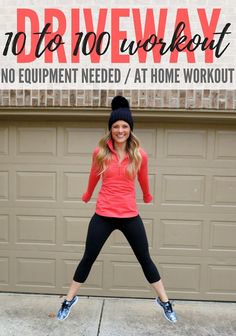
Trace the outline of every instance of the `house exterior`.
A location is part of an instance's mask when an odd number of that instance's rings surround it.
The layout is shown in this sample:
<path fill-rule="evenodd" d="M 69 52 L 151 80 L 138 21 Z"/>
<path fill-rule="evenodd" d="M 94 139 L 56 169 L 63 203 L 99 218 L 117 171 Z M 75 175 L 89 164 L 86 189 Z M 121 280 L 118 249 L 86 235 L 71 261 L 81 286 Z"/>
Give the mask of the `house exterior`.
<path fill-rule="evenodd" d="M 81 195 L 86 188 L 91 161 L 91 154 L 99 139 L 106 131 L 111 99 L 119 93 L 129 99 L 135 123 L 135 132 L 149 156 L 149 180 L 154 199 L 151 204 L 144 204 L 139 186 L 137 184 L 137 199 L 140 212 L 145 224 L 150 246 L 150 252 L 159 269 L 170 298 L 232 301 L 236 301 L 236 90 L 152 90 L 148 91 L 134 90 L 60 90 L 1 90 L 0 98 L 0 291 L 16 292 L 61 294 L 67 292 L 73 273 L 83 253 L 88 223 L 94 211 L 98 186 L 89 204 L 81 202 Z M 81 291 L 82 295 L 137 297 L 151 298 L 153 294 L 134 255 L 120 232 L 115 232 L 106 243 Z"/>

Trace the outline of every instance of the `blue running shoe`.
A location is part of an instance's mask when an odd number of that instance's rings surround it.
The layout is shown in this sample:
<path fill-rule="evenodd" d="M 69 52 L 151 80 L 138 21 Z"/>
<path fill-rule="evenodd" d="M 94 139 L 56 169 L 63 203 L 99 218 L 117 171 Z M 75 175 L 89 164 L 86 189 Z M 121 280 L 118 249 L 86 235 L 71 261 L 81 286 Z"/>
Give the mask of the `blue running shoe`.
<path fill-rule="evenodd" d="M 70 301 L 64 300 L 64 302 L 63 302 L 61 307 L 57 314 L 57 319 L 60 320 L 64 320 L 69 316 L 72 306 L 77 303 L 78 299 L 78 296 L 76 296 Z"/>
<path fill-rule="evenodd" d="M 166 302 L 162 302 L 159 297 L 157 298 L 156 299 L 156 303 L 162 307 L 164 312 L 164 315 L 167 320 L 172 323 L 176 323 L 177 321 L 176 313 L 173 311 L 172 304 L 171 305 L 170 301 Z"/>

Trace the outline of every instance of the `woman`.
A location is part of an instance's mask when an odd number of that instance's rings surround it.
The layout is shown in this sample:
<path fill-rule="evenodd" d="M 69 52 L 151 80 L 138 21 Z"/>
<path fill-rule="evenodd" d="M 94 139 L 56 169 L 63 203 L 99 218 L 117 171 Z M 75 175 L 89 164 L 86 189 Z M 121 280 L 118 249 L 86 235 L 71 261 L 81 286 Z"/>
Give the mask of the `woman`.
<path fill-rule="evenodd" d="M 100 140 L 98 149 L 97 147 L 93 154 L 93 160 L 87 190 L 81 198 L 85 202 L 89 201 L 100 178 L 102 178 L 102 183 L 96 205 L 96 211 L 90 222 L 88 230 L 84 255 L 75 272 L 74 277 L 66 298 L 57 314 L 58 320 L 63 320 L 67 318 L 72 307 L 78 301 L 77 293 L 81 286 L 87 278 L 92 266 L 105 242 L 114 229 L 119 229 L 125 235 L 137 258 L 142 267 L 145 276 L 147 280 L 152 286 L 158 295 L 156 301 L 163 309 L 165 317 L 171 322 L 177 322 L 176 315 L 169 301 L 158 271 L 149 254 L 147 238 L 143 223 L 138 213 L 136 202 L 135 187 L 135 179 L 137 175 L 143 194 L 143 199 L 146 204 L 152 201 L 152 196 L 149 191 L 148 174 L 148 160 L 147 155 L 143 149 L 139 147 L 139 142 L 133 131 L 133 119 L 129 107 L 128 101 L 123 96 L 115 96 L 112 101 L 112 111 L 108 123 L 109 133 Z"/>

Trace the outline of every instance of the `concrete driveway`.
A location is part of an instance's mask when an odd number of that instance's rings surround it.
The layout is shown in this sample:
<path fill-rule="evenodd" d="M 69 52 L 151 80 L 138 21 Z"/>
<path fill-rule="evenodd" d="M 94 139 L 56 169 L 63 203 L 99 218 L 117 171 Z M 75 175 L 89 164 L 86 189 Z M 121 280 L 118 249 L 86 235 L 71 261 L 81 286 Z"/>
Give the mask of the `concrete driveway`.
<path fill-rule="evenodd" d="M 175 307 L 179 320 L 177 324 L 173 325 L 164 319 L 161 309 L 151 299 L 131 299 L 88 297 L 80 297 L 78 302 L 74 307 L 68 319 L 64 321 L 57 321 L 55 316 L 63 300 L 60 296 L 12 294 L 0 293 L 0 336 L 93 336 L 163 336 L 236 336 L 236 303 L 224 303 L 181 301 L 175 301 Z"/>

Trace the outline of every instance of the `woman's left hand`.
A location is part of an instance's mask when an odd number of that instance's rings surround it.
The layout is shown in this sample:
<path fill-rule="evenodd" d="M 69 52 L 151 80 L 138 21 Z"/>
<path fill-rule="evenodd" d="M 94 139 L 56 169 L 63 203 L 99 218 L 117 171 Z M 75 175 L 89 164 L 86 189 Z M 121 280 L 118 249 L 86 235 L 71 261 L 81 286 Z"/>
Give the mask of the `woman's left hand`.
<path fill-rule="evenodd" d="M 143 195 L 143 199 L 145 203 L 149 203 L 153 200 L 153 196 L 150 194 L 146 194 L 148 195 Z"/>

